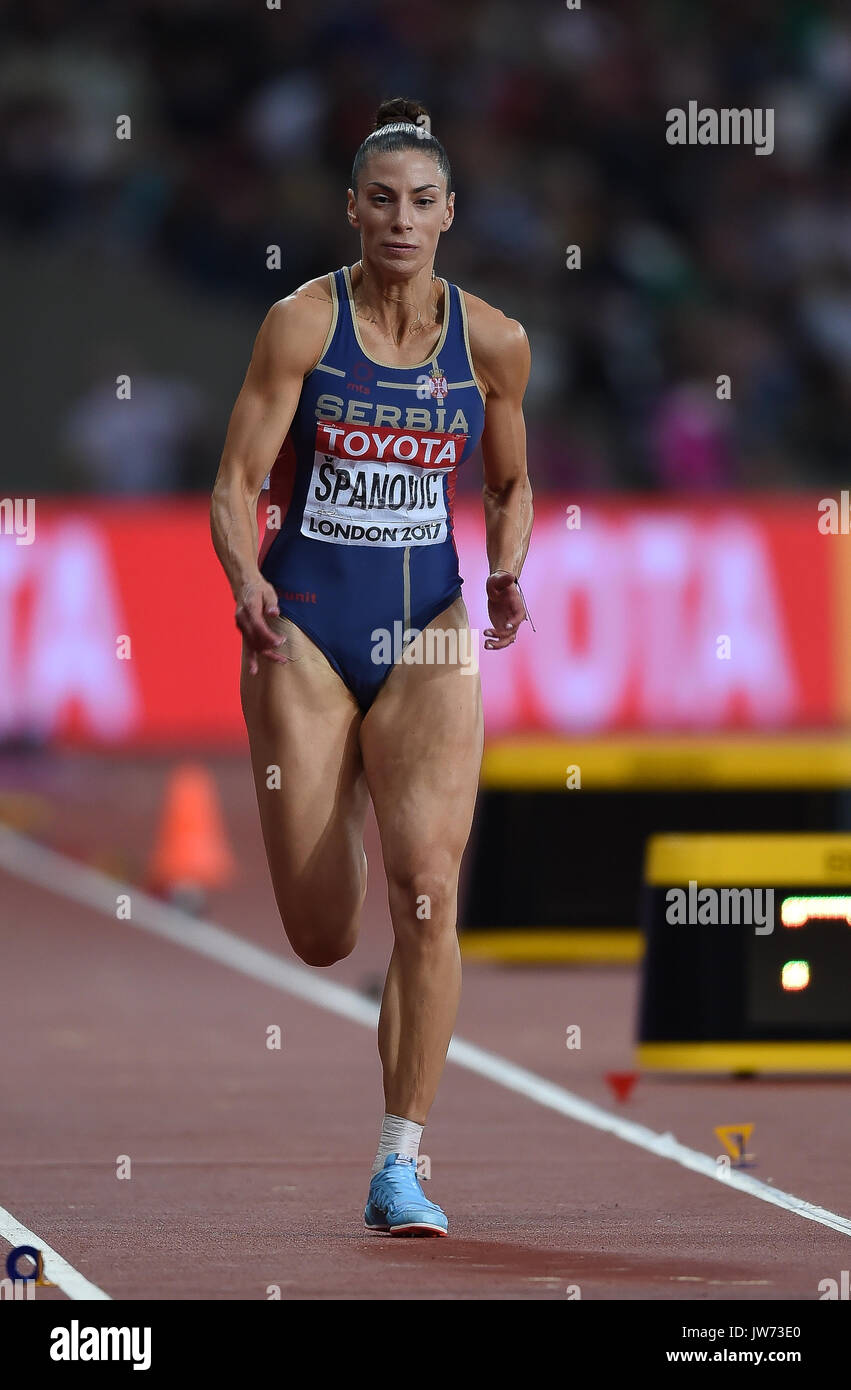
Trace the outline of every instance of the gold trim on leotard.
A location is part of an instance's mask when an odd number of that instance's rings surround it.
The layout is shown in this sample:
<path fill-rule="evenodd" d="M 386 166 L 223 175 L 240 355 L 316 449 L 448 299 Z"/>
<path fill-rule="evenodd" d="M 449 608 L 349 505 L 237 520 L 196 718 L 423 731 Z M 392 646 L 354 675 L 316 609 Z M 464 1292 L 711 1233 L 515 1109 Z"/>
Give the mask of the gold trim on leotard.
<path fill-rule="evenodd" d="M 465 346 L 472 376 L 472 381 L 463 385 L 471 384 L 475 386 L 482 400 L 483 405 L 487 405 L 486 396 L 482 390 L 476 377 L 469 335 L 468 319 L 464 293 L 459 287 L 459 301 L 461 313 Z"/>
<path fill-rule="evenodd" d="M 343 266 L 343 273 L 346 284 L 351 320 L 357 341 L 364 355 L 372 362 L 386 369 L 405 370 L 412 370 L 432 364 L 437 365 L 437 359 L 446 342 L 450 318 L 450 294 L 448 282 L 443 277 L 439 277 L 444 289 L 444 310 L 442 331 L 439 340 L 428 358 L 420 362 L 409 364 L 388 363 L 374 357 L 367 349 L 360 335 L 354 306 L 352 285 L 349 266 Z"/>
<path fill-rule="evenodd" d="M 313 371 L 320 369 L 340 375 L 346 374 L 324 365 L 323 358 L 333 339 L 338 320 L 339 304 L 335 277 L 333 272 L 327 272 L 330 285 L 332 300 L 332 319 L 320 354 L 316 363 L 307 376 L 311 375 Z"/>

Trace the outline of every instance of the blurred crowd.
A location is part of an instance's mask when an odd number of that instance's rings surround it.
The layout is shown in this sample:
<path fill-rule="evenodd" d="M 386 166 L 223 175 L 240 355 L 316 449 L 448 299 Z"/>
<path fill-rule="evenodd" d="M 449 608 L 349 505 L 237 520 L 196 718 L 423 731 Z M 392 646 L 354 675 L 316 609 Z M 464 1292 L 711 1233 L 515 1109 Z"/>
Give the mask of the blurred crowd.
<path fill-rule="evenodd" d="M 425 102 L 452 164 L 458 213 L 438 252 L 437 271 L 521 319 L 532 342 L 534 366 L 527 401 L 530 465 L 536 487 L 690 490 L 810 486 L 847 479 L 851 348 L 851 9 L 844 0 L 583 0 L 578 9 L 557 0 L 356 0 L 100 0 L 12 0 L 4 6 L 0 77 L 0 237 L 138 258 L 220 300 L 256 307 L 258 324 L 269 304 L 307 278 L 358 259 L 358 245 L 343 215 L 352 159 L 381 98 L 402 94 Z M 179 451 L 194 435 L 205 381 L 157 381 L 157 363 L 148 362 L 152 425 L 129 490 L 166 490 L 180 478 Z M 759 157 L 751 147 L 672 146 L 666 142 L 666 111 L 692 101 L 708 106 L 775 109 L 775 152 Z M 90 484 L 100 491 L 129 489 L 112 473 L 125 450 L 113 409 L 96 387 L 68 416 L 68 440 L 91 461 Z M 268 245 L 281 245 L 282 270 L 267 269 Z M 131 140 L 115 138 L 118 115 L 131 117 Z M 716 382 L 730 377 L 729 399 L 718 399 Z M 582 265 L 569 268 L 568 246 L 578 246 Z"/>

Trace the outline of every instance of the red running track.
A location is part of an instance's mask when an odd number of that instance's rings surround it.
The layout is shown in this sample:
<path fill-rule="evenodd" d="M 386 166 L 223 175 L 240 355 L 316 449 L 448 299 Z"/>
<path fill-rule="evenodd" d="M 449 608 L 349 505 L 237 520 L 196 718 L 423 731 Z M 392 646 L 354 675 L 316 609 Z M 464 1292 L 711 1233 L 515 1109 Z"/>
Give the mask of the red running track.
<path fill-rule="evenodd" d="M 365 1233 L 360 1219 L 383 1106 L 374 1031 L 0 870 L 0 927 L 4 1020 L 0 1204 L 114 1299 L 266 1299 L 273 1284 L 284 1299 L 563 1299 L 578 1284 L 582 1299 L 819 1299 L 818 1283 L 848 1267 L 851 1237 L 767 1204 L 564 1116 L 450 1063 L 421 1146 L 433 1166 L 428 1192 L 450 1216 L 449 1240 L 406 1242 Z M 846 1081 L 640 1080 L 628 1104 L 616 1105 L 602 1076 L 630 1065 L 637 976 L 633 969 L 518 969 L 467 962 L 457 1035 L 609 1109 L 714 1157 L 716 1124 L 754 1121 L 755 1177 L 846 1217 L 851 1211 L 847 1161 L 851 1128 Z M 2 763 L 2 788 L 43 798 L 44 814 L 32 829 L 43 843 L 142 881 L 168 770 L 164 762 L 53 756 Z M 206 916 L 297 965 L 281 930 L 268 879 L 246 758 L 212 760 L 239 866 L 238 882 L 213 898 Z M 327 971 L 305 971 L 361 990 L 381 978 L 390 954 L 390 926 L 375 826 L 370 822 L 367 844 L 371 877 L 361 940 L 352 957 Z M 581 1025 L 581 1051 L 564 1047 L 569 1024 Z M 265 1046 L 269 1025 L 282 1028 L 281 1050 Z M 116 1176 L 121 1155 L 131 1160 L 130 1179 Z M 38 1289 L 38 1299 L 65 1298 L 61 1290 Z"/>

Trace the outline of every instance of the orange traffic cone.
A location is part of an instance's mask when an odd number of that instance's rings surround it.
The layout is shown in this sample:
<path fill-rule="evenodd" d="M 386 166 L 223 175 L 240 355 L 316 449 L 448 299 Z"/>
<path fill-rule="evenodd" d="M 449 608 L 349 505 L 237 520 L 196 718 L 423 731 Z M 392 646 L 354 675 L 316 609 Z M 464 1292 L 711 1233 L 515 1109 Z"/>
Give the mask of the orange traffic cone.
<path fill-rule="evenodd" d="M 233 877 L 235 866 L 224 826 L 218 794 L 211 773 L 201 765 L 181 764 L 173 773 L 169 783 L 157 840 L 148 873 L 149 885 L 154 891 L 195 909 L 200 908 L 206 890 L 222 886 Z"/>

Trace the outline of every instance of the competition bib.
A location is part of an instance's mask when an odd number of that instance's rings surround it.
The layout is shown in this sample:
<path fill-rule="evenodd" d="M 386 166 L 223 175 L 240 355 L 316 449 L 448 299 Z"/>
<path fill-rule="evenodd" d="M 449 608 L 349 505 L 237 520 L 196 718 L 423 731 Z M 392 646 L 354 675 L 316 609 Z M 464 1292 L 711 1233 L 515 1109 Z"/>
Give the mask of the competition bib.
<path fill-rule="evenodd" d="M 326 422 L 317 422 L 314 462 L 301 525 L 302 535 L 336 544 L 369 546 L 381 548 L 440 544 L 448 537 L 444 479 L 459 462 L 467 439 L 462 435 Z"/>

